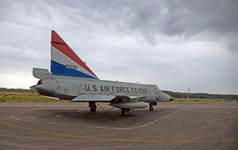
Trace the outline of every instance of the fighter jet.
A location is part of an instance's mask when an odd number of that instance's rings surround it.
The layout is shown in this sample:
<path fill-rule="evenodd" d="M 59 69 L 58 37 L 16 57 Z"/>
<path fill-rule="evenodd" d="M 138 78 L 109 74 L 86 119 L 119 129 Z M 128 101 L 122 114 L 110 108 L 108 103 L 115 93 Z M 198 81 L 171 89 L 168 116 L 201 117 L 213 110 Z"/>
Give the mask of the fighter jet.
<path fill-rule="evenodd" d="M 40 79 L 37 84 L 30 88 L 36 89 L 39 94 L 52 97 L 59 98 L 59 100 L 69 100 L 79 102 L 88 102 L 91 112 L 95 112 L 97 108 L 96 103 L 101 102 L 107 102 L 111 106 L 121 109 L 122 116 L 127 116 L 129 112 L 135 109 L 144 108 L 149 105 L 149 110 L 153 112 L 155 106 L 157 105 L 157 102 L 169 102 L 175 99 L 171 96 L 162 92 L 157 85 L 147 84 L 130 83 L 113 81 L 101 80 L 97 77 L 94 73 L 74 52 L 63 40 L 55 31 L 52 31 L 51 40 L 51 74 L 47 69 L 33 68 L 33 77 Z"/>

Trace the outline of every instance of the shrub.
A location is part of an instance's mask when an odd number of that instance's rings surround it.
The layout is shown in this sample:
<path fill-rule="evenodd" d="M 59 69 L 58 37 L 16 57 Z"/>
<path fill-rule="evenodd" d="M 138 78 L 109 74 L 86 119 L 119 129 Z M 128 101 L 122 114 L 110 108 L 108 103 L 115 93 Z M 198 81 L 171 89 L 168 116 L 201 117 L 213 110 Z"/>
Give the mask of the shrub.
<path fill-rule="evenodd" d="M 0 102 L 6 102 L 6 99 L 5 99 L 1 97 L 0 100 Z"/>
<path fill-rule="evenodd" d="M 5 94 L 1 97 L 0 98 L 0 102 L 6 102 L 7 100 L 7 98 L 5 97 L 9 95 Z"/>

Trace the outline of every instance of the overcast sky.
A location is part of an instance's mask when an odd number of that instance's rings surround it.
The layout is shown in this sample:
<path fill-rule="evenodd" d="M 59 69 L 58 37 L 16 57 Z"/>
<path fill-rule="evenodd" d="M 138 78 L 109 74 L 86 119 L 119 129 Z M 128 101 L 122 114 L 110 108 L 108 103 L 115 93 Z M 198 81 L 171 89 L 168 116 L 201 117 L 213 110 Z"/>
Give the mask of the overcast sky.
<path fill-rule="evenodd" d="M 167 90 L 179 92 L 186 92 L 189 86 L 192 93 L 238 94 L 238 0 L 170 0 L 166 1 L 160 0 L 119 0 L 115 1 L 111 0 L 74 0 L 70 1 L 58 0 L 15 0 L 0 0 L 0 87 L 15 88 L 28 88 L 37 83 L 38 80 L 32 76 L 32 67 L 50 69 L 50 50 L 51 30 L 55 30 L 63 39 L 78 55 L 100 79 L 124 81 L 127 82 L 150 84 L 156 84 L 163 90 Z"/>

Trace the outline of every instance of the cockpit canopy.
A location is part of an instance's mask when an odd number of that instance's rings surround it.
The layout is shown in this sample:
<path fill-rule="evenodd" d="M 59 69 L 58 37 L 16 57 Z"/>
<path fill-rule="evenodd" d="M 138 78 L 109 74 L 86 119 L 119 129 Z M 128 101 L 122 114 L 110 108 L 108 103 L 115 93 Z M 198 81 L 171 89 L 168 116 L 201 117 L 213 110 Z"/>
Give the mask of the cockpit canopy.
<path fill-rule="evenodd" d="M 158 86 L 156 85 L 151 84 L 150 86 L 155 89 L 158 90 L 160 90 Z"/>

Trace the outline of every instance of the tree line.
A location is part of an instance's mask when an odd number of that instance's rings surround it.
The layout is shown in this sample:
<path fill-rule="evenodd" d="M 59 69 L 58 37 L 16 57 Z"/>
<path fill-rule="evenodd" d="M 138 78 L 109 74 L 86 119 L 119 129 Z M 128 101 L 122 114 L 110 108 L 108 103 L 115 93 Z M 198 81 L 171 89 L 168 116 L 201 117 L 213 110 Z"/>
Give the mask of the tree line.
<path fill-rule="evenodd" d="M 200 93 L 189 93 L 189 98 L 207 99 L 237 99 L 238 97 L 238 95 L 226 94 L 216 94 Z M 175 92 L 169 91 L 163 91 L 163 92 L 168 94 L 175 98 L 186 98 L 188 97 L 188 93 Z"/>
<path fill-rule="evenodd" d="M 32 93 L 36 92 L 36 91 L 29 89 L 13 88 L 10 88 L 0 87 L 0 91 L 5 92 L 17 92 L 28 93 Z"/>

